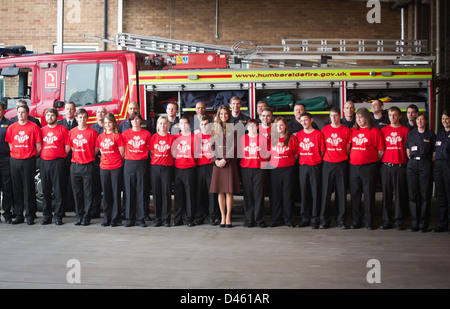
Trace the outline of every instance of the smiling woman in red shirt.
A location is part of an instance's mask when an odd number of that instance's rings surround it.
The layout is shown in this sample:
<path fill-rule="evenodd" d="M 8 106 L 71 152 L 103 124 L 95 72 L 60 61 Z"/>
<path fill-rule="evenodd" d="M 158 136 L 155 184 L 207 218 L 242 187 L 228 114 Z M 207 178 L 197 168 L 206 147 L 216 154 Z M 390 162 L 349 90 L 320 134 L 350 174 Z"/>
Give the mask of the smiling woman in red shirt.
<path fill-rule="evenodd" d="M 117 123 L 113 113 L 108 113 L 105 117 L 103 127 L 105 132 L 98 136 L 96 147 L 101 151 L 100 164 L 100 177 L 102 185 L 103 195 L 103 206 L 104 218 L 102 226 L 118 226 L 121 221 L 121 194 L 123 171 L 123 160 L 125 152 L 125 143 L 122 136 L 118 131 Z"/>
<path fill-rule="evenodd" d="M 270 227 L 284 224 L 290 227 L 295 227 L 294 204 L 294 196 L 293 192 L 299 189 L 294 186 L 295 182 L 296 172 L 295 164 L 299 156 L 298 141 L 296 137 L 289 132 L 287 121 L 284 117 L 279 117 L 274 121 L 276 128 L 272 135 L 270 151 L 271 152 L 270 161 L 270 181 L 272 193 L 271 218 Z"/>
<path fill-rule="evenodd" d="M 149 147 L 151 136 L 150 132 L 140 127 L 143 120 L 140 112 L 132 115 L 126 120 L 130 122 L 131 128 L 123 132 L 122 135 L 126 144 L 125 151 L 124 174 L 125 204 L 125 210 L 126 222 L 125 227 L 134 226 L 136 218 L 138 226 L 145 227 L 146 225 L 144 220 L 145 216 L 145 208 L 147 207 L 145 195 L 145 188 L 148 166 Z"/>
<path fill-rule="evenodd" d="M 383 134 L 374 126 L 373 119 L 369 111 L 365 108 L 359 108 L 356 113 L 356 122 L 355 126 L 351 131 L 350 167 L 349 172 L 352 216 L 353 218 L 352 229 L 360 228 L 362 224 L 361 201 L 362 196 L 364 193 L 364 219 L 365 227 L 370 230 L 373 229 L 373 217 L 375 206 L 377 163 L 383 156 L 384 152 L 384 141 Z"/>
<path fill-rule="evenodd" d="M 173 178 L 173 159 L 171 149 L 175 137 L 169 133 L 170 124 L 169 119 L 165 116 L 160 116 L 157 121 L 157 132 L 151 138 L 150 142 L 151 164 L 151 176 L 153 195 L 155 217 L 154 218 L 154 225 L 155 227 L 163 225 L 170 228 L 171 220 L 171 189 Z"/>

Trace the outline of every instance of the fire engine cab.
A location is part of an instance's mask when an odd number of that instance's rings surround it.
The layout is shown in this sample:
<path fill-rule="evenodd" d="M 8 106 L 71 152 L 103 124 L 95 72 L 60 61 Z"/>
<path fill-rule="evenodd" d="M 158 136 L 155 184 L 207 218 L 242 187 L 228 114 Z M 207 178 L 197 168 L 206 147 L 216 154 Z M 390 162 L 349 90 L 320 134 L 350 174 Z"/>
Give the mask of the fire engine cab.
<path fill-rule="evenodd" d="M 266 100 L 274 108 L 275 114 L 292 118 L 293 105 L 298 101 L 321 102 L 316 106 L 306 105 L 307 110 L 314 114 L 314 119 L 320 127 L 328 120 L 328 110 L 332 105 L 341 107 L 349 99 L 354 100 L 356 109 L 363 106 L 370 108 L 371 99 L 380 99 L 385 102 L 384 109 L 394 104 L 404 111 L 411 102 L 429 113 L 432 128 L 433 97 L 432 70 L 430 65 L 433 60 L 425 51 L 426 42 L 360 40 L 356 42 L 341 40 L 334 42 L 322 40 L 317 44 L 311 40 L 301 40 L 293 43 L 283 39 L 283 46 L 257 46 L 243 41 L 231 47 L 203 44 L 119 33 L 113 43 L 125 50 L 98 52 L 35 55 L 20 47 L 0 49 L 0 100 L 7 104 L 7 119 L 16 116 L 15 104 L 18 99 L 26 99 L 30 108 L 30 115 L 38 118 L 45 126 L 45 109 L 56 106 L 60 113 L 60 118 L 64 117 L 64 102 L 74 101 L 78 109 L 82 107 L 88 111 L 90 124 L 95 123 L 96 110 L 100 105 L 115 114 L 119 122 L 127 118 L 128 104 L 133 101 L 139 102 L 142 114 L 148 119 L 154 121 L 157 116 L 165 113 L 165 105 L 169 102 L 177 102 L 180 114 L 193 115 L 195 103 L 200 100 L 204 101 L 210 114 L 221 104 L 228 104 L 229 95 L 239 95 L 243 102 L 243 112 L 253 118 L 257 118 L 256 105 L 259 100 Z M 399 64 L 390 66 L 359 66 L 357 61 L 368 59 L 389 60 Z M 419 61 L 429 65 L 418 65 Z"/>

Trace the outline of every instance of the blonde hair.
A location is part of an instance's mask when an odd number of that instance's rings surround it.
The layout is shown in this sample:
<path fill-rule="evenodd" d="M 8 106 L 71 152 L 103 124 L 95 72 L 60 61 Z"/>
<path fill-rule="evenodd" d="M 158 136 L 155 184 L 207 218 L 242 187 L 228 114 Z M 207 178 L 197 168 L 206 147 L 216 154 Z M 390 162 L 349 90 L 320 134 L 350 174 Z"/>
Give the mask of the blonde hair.
<path fill-rule="evenodd" d="M 113 134 L 117 134 L 119 133 L 118 130 L 117 122 L 115 118 L 115 115 L 113 113 L 109 113 L 107 114 L 106 114 L 105 118 L 112 122 L 113 124 Z M 104 129 L 104 125 L 103 123 L 103 127 Z M 104 131 L 106 132 L 105 128 Z"/>
<path fill-rule="evenodd" d="M 161 116 L 159 117 L 158 117 L 156 125 L 156 129 L 159 134 L 159 132 L 158 125 L 160 121 L 165 120 L 167 123 L 171 123 L 170 122 L 167 116 Z M 167 130 L 167 134 L 169 131 L 170 130 Z"/>

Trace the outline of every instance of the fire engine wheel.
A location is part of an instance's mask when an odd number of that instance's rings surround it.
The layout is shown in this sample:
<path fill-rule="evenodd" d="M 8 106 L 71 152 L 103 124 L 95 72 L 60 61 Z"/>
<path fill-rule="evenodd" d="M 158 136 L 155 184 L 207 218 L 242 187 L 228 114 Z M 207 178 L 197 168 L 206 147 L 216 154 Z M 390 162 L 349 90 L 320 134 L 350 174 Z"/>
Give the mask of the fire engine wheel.
<path fill-rule="evenodd" d="M 37 204 L 37 208 L 39 212 L 42 212 L 44 207 L 44 197 L 42 183 L 39 168 L 38 170 L 37 168 L 36 173 L 34 180 L 35 184 L 36 200 Z M 52 193 L 52 209 L 54 209 L 54 196 Z"/>

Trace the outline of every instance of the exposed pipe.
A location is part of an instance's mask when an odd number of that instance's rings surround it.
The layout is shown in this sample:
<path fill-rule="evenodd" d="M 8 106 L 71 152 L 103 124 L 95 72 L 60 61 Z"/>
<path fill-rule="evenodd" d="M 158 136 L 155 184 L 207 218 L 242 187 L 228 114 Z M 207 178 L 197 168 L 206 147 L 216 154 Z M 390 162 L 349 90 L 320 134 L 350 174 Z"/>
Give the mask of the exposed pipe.
<path fill-rule="evenodd" d="M 107 8 L 107 0 L 104 0 L 104 39 L 107 39 Z M 103 44 L 103 50 L 106 51 L 107 49 L 107 44 L 105 41 Z"/>
<path fill-rule="evenodd" d="M 441 52 L 440 33 L 441 15 L 440 10 L 441 12 L 440 7 L 441 3 L 440 0 L 436 0 L 436 77 L 440 77 L 441 71 L 441 63 L 440 54 Z M 440 106 L 440 101 L 439 99 L 441 95 L 439 93 L 439 88 L 436 88 L 435 109 L 435 115 L 436 119 L 435 124 L 435 131 L 436 133 L 438 129 L 438 125 L 439 121 L 438 121 Z"/>
<path fill-rule="evenodd" d="M 218 28 L 218 22 L 219 6 L 219 0 L 216 0 L 216 33 L 215 38 L 218 39 L 219 39 Z"/>
<path fill-rule="evenodd" d="M 123 0 L 118 0 L 118 22 L 117 31 L 118 33 L 122 33 L 123 31 Z M 120 50 L 121 50 L 121 48 L 118 44 L 117 49 Z"/>
<path fill-rule="evenodd" d="M 405 11 L 403 6 L 401 9 L 401 40 L 404 41 L 405 39 Z"/>
<path fill-rule="evenodd" d="M 55 53 L 63 53 L 63 43 L 64 23 L 64 0 L 58 0 L 57 5 L 57 43 L 55 51 Z"/>

